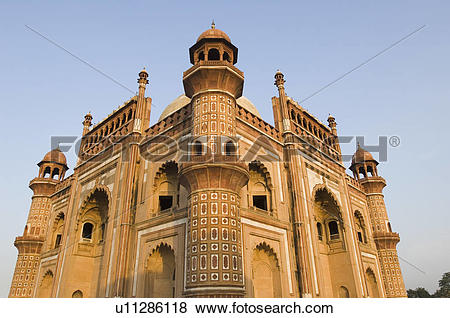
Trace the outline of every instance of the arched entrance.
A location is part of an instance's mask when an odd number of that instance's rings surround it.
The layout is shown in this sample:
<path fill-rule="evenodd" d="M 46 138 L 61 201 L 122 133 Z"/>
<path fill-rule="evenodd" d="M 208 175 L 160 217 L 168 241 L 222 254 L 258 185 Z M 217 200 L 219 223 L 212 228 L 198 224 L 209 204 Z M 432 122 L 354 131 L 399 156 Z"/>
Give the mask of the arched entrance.
<path fill-rule="evenodd" d="M 370 297 L 375 298 L 379 298 L 378 286 L 376 280 L 375 275 L 372 270 L 373 269 L 368 268 L 366 271 L 366 278 L 368 289 L 369 298 Z"/>
<path fill-rule="evenodd" d="M 265 243 L 261 243 L 253 250 L 252 265 L 252 277 L 254 297 L 257 298 L 267 298 L 282 297 L 281 288 L 280 271 L 276 255 L 272 248 Z"/>
<path fill-rule="evenodd" d="M 166 244 L 161 244 L 153 250 L 152 254 L 148 258 L 146 264 L 146 272 L 145 276 L 146 282 L 144 293 L 145 297 L 158 298 L 168 298 L 175 297 L 175 255 L 173 250 Z"/>
<path fill-rule="evenodd" d="M 38 290 L 37 297 L 40 298 L 50 298 L 51 296 L 53 280 L 53 272 L 49 270 L 44 274 L 44 275 Z"/>

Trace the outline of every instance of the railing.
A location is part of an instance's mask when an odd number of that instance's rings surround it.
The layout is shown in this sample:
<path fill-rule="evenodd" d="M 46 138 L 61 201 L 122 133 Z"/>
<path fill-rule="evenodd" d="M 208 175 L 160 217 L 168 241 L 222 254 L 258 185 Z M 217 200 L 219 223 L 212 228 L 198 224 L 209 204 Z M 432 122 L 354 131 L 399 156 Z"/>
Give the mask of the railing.
<path fill-rule="evenodd" d="M 154 125 L 149 128 L 145 133 L 149 136 L 156 136 L 170 128 L 184 121 L 191 116 L 192 110 L 190 102 L 189 104 L 168 116 Z M 169 131 L 167 134 L 169 137 L 171 134 Z"/>
<path fill-rule="evenodd" d="M 281 141 L 281 135 L 279 131 L 274 127 L 269 124 L 255 115 L 248 111 L 244 108 L 238 105 L 238 112 L 237 117 L 246 122 L 250 124 L 255 128 L 270 136 L 275 139 L 279 141 Z"/>
<path fill-rule="evenodd" d="M 295 123 L 294 122 L 293 132 L 303 140 L 315 148 L 319 149 L 321 151 L 330 157 L 337 161 L 340 161 L 341 155 L 340 157 L 340 153 L 324 140 L 319 139 L 310 132 L 302 127 L 299 126 Z M 331 136 L 329 137 L 326 138 L 335 138 Z"/>
<path fill-rule="evenodd" d="M 196 69 L 202 66 L 223 66 L 228 67 L 241 76 L 244 77 L 244 73 L 233 65 L 232 63 L 224 61 L 220 61 L 214 60 L 212 61 L 200 61 L 196 64 L 191 67 L 183 73 L 183 77 L 184 77 L 195 70 Z"/>
<path fill-rule="evenodd" d="M 310 114 L 294 101 L 289 98 L 288 101 L 289 111 L 289 115 L 291 122 L 293 125 L 293 132 L 313 146 L 319 149 L 330 157 L 338 161 L 341 161 L 341 155 L 337 143 L 337 137 L 333 135 L 329 127 L 320 122 L 320 121 Z"/>
<path fill-rule="evenodd" d="M 362 191 L 363 191 L 363 189 L 360 183 L 356 180 L 350 176 L 349 175 L 345 175 L 347 176 L 345 177 L 347 182 L 348 183 L 354 187 Z"/>
<path fill-rule="evenodd" d="M 122 107 L 103 121 L 96 125 L 82 138 L 80 155 L 81 159 L 85 160 L 101 152 L 111 145 L 115 143 L 123 137 L 131 133 L 133 128 L 132 126 L 135 113 L 137 98 L 133 97 Z"/>
<path fill-rule="evenodd" d="M 74 178 L 73 175 L 70 175 L 70 176 L 66 178 L 57 184 L 55 188 L 55 192 L 58 192 L 63 189 L 69 186 L 70 186 L 73 181 Z"/>

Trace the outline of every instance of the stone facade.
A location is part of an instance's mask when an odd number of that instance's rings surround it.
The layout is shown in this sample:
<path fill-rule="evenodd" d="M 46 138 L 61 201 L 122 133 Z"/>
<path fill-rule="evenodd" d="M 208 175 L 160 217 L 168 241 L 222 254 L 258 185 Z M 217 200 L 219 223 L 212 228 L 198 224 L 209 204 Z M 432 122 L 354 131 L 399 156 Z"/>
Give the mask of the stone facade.
<path fill-rule="evenodd" d="M 400 237 L 391 230 L 382 192 L 387 182 L 377 174 L 377 161 L 359 146 L 350 167 L 353 177 L 346 174 L 338 141 L 335 119 L 330 116 L 326 126 L 285 94 L 283 73 L 277 72 L 274 79 L 279 95 L 272 98 L 274 126 L 264 121 L 253 104 L 243 96 L 244 73 L 236 67 L 239 52 L 226 34 L 212 25 L 189 50 L 192 67 L 182 74 L 185 94 L 168 106 L 157 123 L 150 127 L 151 98 L 145 96 L 149 74 L 144 70 L 139 73 L 139 94 L 127 101 L 104 120 L 92 127 L 92 114 L 85 115 L 79 159 L 72 175 L 65 178 L 67 167 L 65 156 L 57 149 L 50 151 L 39 164 L 39 175 L 29 183 L 34 193 L 27 223 L 23 235 L 16 238 L 14 243 L 19 252 L 9 297 L 406 297 L 396 249 Z"/>

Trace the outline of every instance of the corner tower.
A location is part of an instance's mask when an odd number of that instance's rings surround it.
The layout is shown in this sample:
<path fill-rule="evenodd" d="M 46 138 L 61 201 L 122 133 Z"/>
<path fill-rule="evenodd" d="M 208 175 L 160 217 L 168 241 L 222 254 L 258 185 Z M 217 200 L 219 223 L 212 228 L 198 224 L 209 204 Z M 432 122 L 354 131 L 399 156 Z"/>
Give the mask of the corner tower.
<path fill-rule="evenodd" d="M 400 240 L 399 234 L 392 231 L 387 212 L 382 191 L 386 185 L 386 181 L 378 175 L 377 167 L 378 163 L 371 154 L 362 148 L 358 144 L 357 149 L 352 159 L 352 164 L 349 169 L 353 172 L 354 178 L 360 182 L 366 194 L 369 213 L 373 230 L 373 236 L 378 252 L 378 256 L 387 297 L 406 297 L 406 291 L 402 276 L 397 253 L 396 246 Z"/>
<path fill-rule="evenodd" d="M 191 63 L 195 64 L 183 74 L 183 82 L 186 96 L 192 99 L 192 140 L 188 162 L 182 164 L 180 171 L 180 180 L 189 191 L 188 230 L 186 261 L 186 284 L 185 295 L 189 297 L 244 297 L 244 283 L 243 272 L 239 192 L 248 181 L 249 175 L 246 165 L 238 161 L 238 149 L 236 137 L 236 116 L 237 110 L 236 99 L 242 95 L 244 76 L 242 72 L 233 65 L 237 62 L 237 49 L 225 33 L 217 29 L 213 23 L 210 29 L 202 33 L 195 44 L 189 50 Z"/>
<path fill-rule="evenodd" d="M 19 298 L 32 297 L 37 281 L 37 270 L 39 265 L 41 249 L 46 237 L 48 220 L 51 210 L 51 201 L 50 197 L 54 192 L 56 184 L 63 180 L 66 172 L 68 168 L 66 159 L 63 153 L 58 149 L 54 149 L 46 154 L 39 164 L 39 173 L 37 177 L 30 181 L 29 187 L 33 190 L 32 200 L 26 225 L 22 236 L 16 237 L 14 244 L 18 250 L 18 256 L 10 291 L 9 297 Z"/>

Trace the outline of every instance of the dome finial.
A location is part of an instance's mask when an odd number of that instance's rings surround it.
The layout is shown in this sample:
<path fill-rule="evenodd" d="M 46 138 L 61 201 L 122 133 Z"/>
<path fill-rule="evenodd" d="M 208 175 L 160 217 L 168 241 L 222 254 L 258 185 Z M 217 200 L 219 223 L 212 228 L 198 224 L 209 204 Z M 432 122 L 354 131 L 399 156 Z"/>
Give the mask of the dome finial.
<path fill-rule="evenodd" d="M 213 18 L 211 25 L 211 29 L 215 29 L 215 23 Z"/>

